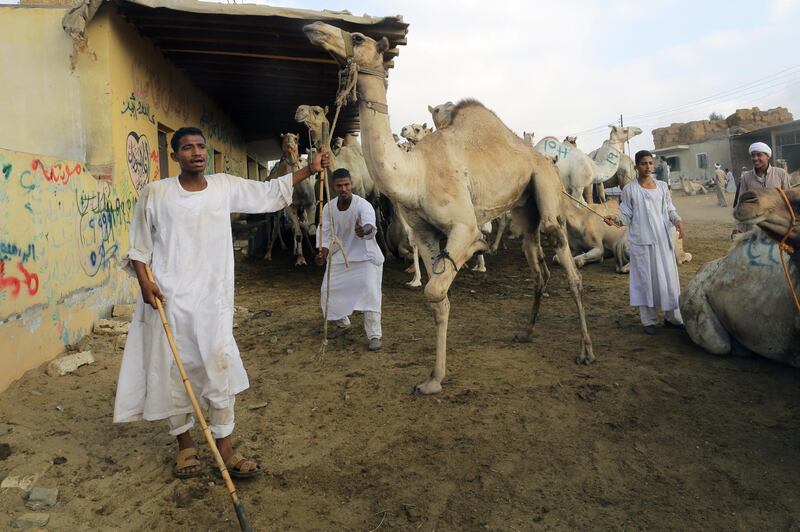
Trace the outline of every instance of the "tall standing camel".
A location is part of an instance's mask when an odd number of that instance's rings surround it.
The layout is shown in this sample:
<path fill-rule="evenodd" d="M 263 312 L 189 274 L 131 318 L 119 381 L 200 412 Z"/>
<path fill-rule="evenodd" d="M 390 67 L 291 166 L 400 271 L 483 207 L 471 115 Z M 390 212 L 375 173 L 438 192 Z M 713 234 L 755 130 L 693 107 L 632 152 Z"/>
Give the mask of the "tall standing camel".
<path fill-rule="evenodd" d="M 316 195 L 313 181 L 306 179 L 297 184 L 293 188 L 292 202 L 286 209 L 292 229 L 294 244 L 293 249 L 295 260 L 295 266 L 303 266 L 307 264 L 303 252 L 303 238 L 307 239 L 316 234 L 315 219 Z M 281 135 L 283 156 L 273 169 L 277 177 L 301 168 L 298 144 L 299 138 L 297 134 L 287 133 Z"/>
<path fill-rule="evenodd" d="M 300 168 L 298 145 L 298 135 L 291 133 L 286 133 L 281 135 L 281 148 L 282 154 L 279 160 L 270 171 L 266 180 L 271 180 L 284 175 L 291 173 Z M 275 242 L 279 241 L 283 249 L 286 249 L 281 232 L 281 212 L 266 213 L 267 248 L 265 256 L 265 260 L 271 260 L 272 256 L 272 250 Z M 299 251 L 302 258 L 302 244 Z"/>
<path fill-rule="evenodd" d="M 535 294 L 526 339 L 531 336 L 549 274 L 540 245 L 540 230 L 555 244 L 568 278 L 578 312 L 582 339 L 578 362 L 590 363 L 594 358 L 582 301 L 581 277 L 572 261 L 564 222 L 559 217 L 561 184 L 555 167 L 503 124 L 494 113 L 476 101 L 463 101 L 454 107 L 452 124 L 423 138 L 411 152 L 403 152 L 393 140 L 387 105 L 387 86 L 384 53 L 390 48 L 387 38 L 376 41 L 360 33 L 349 33 L 322 22 L 316 22 L 303 28 L 311 43 L 321 47 L 343 63 L 349 59 L 358 67 L 357 89 L 360 96 L 358 105 L 365 159 L 372 175 L 382 192 L 402 206 L 413 229 L 429 278 L 423 292 L 434 311 L 437 333 L 435 366 L 429 378 L 415 387 L 415 393 L 432 394 L 439 392 L 446 372 L 446 344 L 450 305 L 448 291 L 460 268 L 476 253 L 488 249 L 478 226 L 513 208 L 520 226 L 525 228 L 524 251 L 533 272 Z M 447 243 L 440 247 L 443 237 Z"/>
<path fill-rule="evenodd" d="M 739 237 L 726 256 L 703 265 L 681 294 L 680 307 L 689 337 L 698 345 L 707 351 L 718 355 L 755 353 L 800 368 L 800 317 L 792 299 L 779 256 L 782 252 L 774 239 L 782 239 L 785 234 L 791 233 L 787 243 L 795 250 L 800 250 L 800 223 L 792 219 L 790 208 L 800 216 L 800 186 L 785 192 L 791 205 L 787 206 L 776 189 L 766 189 L 759 193 L 750 191 L 742 194 L 734 214 L 736 220 L 759 227 Z M 792 284 L 800 290 L 800 251 L 796 251 L 787 261 Z"/>

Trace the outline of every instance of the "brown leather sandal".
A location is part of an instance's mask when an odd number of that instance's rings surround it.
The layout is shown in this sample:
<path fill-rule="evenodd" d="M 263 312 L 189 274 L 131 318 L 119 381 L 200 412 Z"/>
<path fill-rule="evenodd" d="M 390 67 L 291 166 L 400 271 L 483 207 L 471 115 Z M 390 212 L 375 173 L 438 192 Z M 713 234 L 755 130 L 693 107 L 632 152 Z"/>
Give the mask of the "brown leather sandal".
<path fill-rule="evenodd" d="M 255 476 L 260 475 L 263 471 L 258 463 L 251 459 L 247 459 L 236 451 L 225 463 L 226 468 L 228 469 L 229 473 L 232 478 L 251 478 Z"/>
<path fill-rule="evenodd" d="M 181 450 L 177 454 L 175 463 L 173 467 L 173 475 L 179 479 L 184 479 L 196 477 L 203 474 L 202 464 L 198 457 L 197 449 L 193 447 Z"/>

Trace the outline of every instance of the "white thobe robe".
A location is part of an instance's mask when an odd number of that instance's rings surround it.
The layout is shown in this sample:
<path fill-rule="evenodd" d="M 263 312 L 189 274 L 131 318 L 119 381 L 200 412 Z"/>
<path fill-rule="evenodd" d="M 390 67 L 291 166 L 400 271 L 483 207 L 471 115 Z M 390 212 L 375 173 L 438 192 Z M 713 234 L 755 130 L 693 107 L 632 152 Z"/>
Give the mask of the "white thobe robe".
<path fill-rule="evenodd" d="M 630 276 L 630 302 L 631 306 L 659 307 L 665 311 L 677 309 L 680 292 L 680 284 L 671 235 L 671 227 L 680 220 L 674 207 L 666 182 L 656 181 L 656 189 L 646 189 L 640 186 L 638 181 L 634 181 L 623 189 L 619 217 L 623 224 L 629 226 L 629 237 L 631 245 Z"/>
<path fill-rule="evenodd" d="M 207 188 L 197 192 L 185 191 L 176 177 L 156 181 L 143 188 L 136 206 L 130 230 L 130 248 L 125 257 L 125 264 L 132 273 L 131 261 L 136 260 L 150 265 L 156 282 L 166 298 L 165 311 L 189 380 L 201 405 L 226 409 L 234 395 L 248 388 L 249 384 L 232 331 L 234 295 L 234 263 L 230 217 L 231 212 L 254 213 L 278 211 L 290 204 L 292 197 L 292 175 L 265 182 L 248 180 L 225 174 L 207 175 Z M 113 422 L 162 419 L 192 411 L 184 390 L 158 313 L 139 297 L 128 335 L 118 381 Z"/>
<path fill-rule="evenodd" d="M 370 312 L 381 312 L 381 295 L 383 255 L 374 237 L 377 230 L 375 211 L 371 204 L 360 196 L 353 194 L 350 206 L 344 212 L 338 209 L 338 196 L 324 207 L 320 226 L 322 246 L 330 250 L 330 297 L 328 304 L 326 319 L 330 321 L 343 319 L 355 311 Z M 326 311 L 328 272 L 326 268 L 321 288 L 321 307 L 324 316 Z M 369 234 L 362 238 L 355 235 L 355 224 L 359 219 L 362 226 L 371 225 L 374 230 Z M 330 218 L 332 212 L 334 232 L 340 242 L 332 242 Z M 344 253 L 347 257 L 350 267 L 345 267 Z"/>

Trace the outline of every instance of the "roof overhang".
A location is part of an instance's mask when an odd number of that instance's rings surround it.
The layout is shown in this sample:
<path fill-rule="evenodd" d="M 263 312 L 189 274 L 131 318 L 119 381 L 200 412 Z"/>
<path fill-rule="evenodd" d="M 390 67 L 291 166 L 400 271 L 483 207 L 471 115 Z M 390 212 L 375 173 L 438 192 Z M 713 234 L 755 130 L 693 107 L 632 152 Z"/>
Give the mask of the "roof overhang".
<path fill-rule="evenodd" d="M 338 86 L 338 65 L 325 51 L 311 44 L 301 30 L 304 25 L 320 20 L 348 31 L 358 31 L 376 39 L 386 37 L 390 43 L 387 60 L 398 56 L 398 46 L 406 44 L 407 25 L 400 16 L 386 17 L 354 16 L 346 12 L 318 11 L 282 8 L 260 5 L 209 3 L 192 0 L 110 0 L 125 18 L 158 47 L 188 78 L 193 84 L 213 99 L 243 131 L 248 142 L 273 137 L 285 132 L 299 132 L 301 127 L 293 119 L 296 108 L 302 104 L 326 106 L 333 102 Z M 352 106 L 342 110 L 336 135 L 359 130 L 357 109 Z M 84 0 L 88 4 L 98 0 Z"/>
<path fill-rule="evenodd" d="M 671 146 L 652 150 L 652 153 L 662 153 L 672 151 L 686 150 L 689 149 L 689 145 L 674 145 L 676 146 Z"/>

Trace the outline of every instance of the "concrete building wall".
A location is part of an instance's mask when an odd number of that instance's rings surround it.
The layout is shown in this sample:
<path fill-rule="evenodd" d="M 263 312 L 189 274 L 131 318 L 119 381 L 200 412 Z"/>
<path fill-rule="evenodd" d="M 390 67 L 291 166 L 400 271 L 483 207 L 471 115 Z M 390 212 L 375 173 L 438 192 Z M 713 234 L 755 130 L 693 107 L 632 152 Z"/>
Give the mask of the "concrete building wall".
<path fill-rule="evenodd" d="M 128 232 L 139 189 L 160 176 L 165 151 L 159 148 L 159 128 L 163 131 L 162 141 L 169 142 L 170 132 L 184 125 L 197 125 L 206 131 L 209 147 L 219 153 L 208 165 L 245 176 L 247 155 L 241 133 L 211 100 L 196 89 L 183 75 L 116 13 L 114 6 L 106 3 L 88 26 L 88 48 L 78 55 L 73 69 L 70 59 L 73 44 L 60 27 L 65 8 L 0 7 L 0 33 L 10 38 L 14 46 L 3 46 L 0 55 L 5 72 L 14 72 L 0 84 L 0 114 L 6 127 L 0 128 L 0 346 L 0 392 L 26 371 L 56 356 L 89 332 L 96 318 L 107 316 L 114 304 L 136 301 L 138 284 L 118 267 L 128 245 Z M 177 166 L 170 161 L 165 165 L 170 176 L 177 174 Z"/>
<path fill-rule="evenodd" d="M 690 145 L 685 148 L 665 148 L 657 151 L 658 156 L 679 158 L 680 164 L 680 169 L 672 169 L 671 174 L 675 177 L 682 176 L 687 179 L 708 180 L 713 176 L 715 163 L 719 162 L 723 168 L 731 166 L 731 156 L 729 138 L 723 138 Z M 707 163 L 706 168 L 701 168 L 698 163 L 700 154 L 704 154 Z"/>

